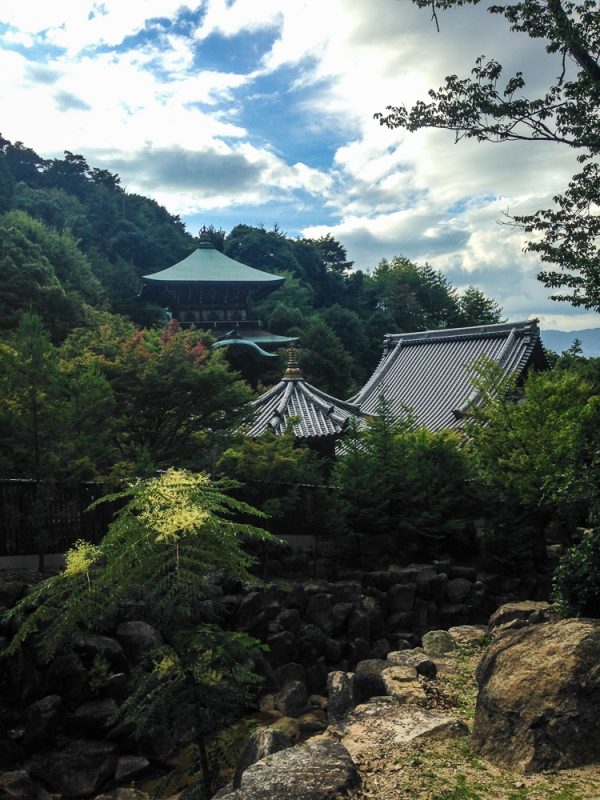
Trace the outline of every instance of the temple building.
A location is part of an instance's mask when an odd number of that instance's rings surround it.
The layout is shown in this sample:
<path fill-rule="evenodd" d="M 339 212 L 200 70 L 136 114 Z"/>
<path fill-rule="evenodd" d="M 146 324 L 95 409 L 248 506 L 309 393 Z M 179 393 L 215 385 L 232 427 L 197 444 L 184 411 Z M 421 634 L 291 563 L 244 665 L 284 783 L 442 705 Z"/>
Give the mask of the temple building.
<path fill-rule="evenodd" d="M 251 404 L 254 414 L 252 424 L 248 432 L 249 437 L 256 438 L 266 431 L 271 431 L 278 435 L 283 434 L 289 425 L 298 441 L 307 444 L 324 455 L 333 456 L 336 442 L 347 426 L 351 417 L 361 417 L 361 412 L 357 405 L 340 400 L 325 393 L 305 381 L 299 368 L 293 348 L 289 349 L 288 366 L 281 381 L 267 391 Z"/>
<path fill-rule="evenodd" d="M 215 347 L 231 347 L 248 351 L 257 356 L 269 358 L 277 356 L 269 351 L 294 341 L 293 337 L 278 336 L 264 329 L 260 320 L 249 319 L 249 306 L 284 284 L 285 278 L 253 268 L 230 258 L 215 248 L 204 228 L 201 233 L 199 247 L 185 259 L 159 272 L 144 276 L 141 297 L 168 309 L 174 319 L 178 320 L 183 327 L 195 326 L 202 329 L 213 331 L 217 339 Z"/>
<path fill-rule="evenodd" d="M 462 328 L 387 335 L 384 340 L 383 356 L 371 377 L 362 389 L 347 402 L 359 406 L 363 414 L 374 415 L 381 397 L 385 397 L 392 414 L 401 415 L 406 408 L 414 414 L 416 424 L 437 431 L 447 428 L 462 429 L 470 405 L 477 402 L 477 391 L 470 385 L 473 361 L 483 356 L 495 361 L 506 374 L 515 374 L 520 381 L 530 368 L 543 369 L 548 366 L 541 342 L 537 320 L 524 321 Z"/>

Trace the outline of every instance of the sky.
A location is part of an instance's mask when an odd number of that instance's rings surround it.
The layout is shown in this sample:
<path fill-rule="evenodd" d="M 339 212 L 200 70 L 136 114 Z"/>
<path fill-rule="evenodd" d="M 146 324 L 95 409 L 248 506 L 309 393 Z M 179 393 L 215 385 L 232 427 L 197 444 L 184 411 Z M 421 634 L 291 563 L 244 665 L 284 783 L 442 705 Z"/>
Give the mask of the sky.
<path fill-rule="evenodd" d="M 152 197 L 182 218 L 194 235 L 204 223 L 228 231 L 236 224 L 277 226 L 289 236 L 316 237 L 330 233 L 344 244 L 357 269 L 372 270 L 381 259 L 401 255 L 443 271 L 458 290 L 474 284 L 500 303 L 508 320 L 538 317 L 545 328 L 576 330 L 600 325 L 599 315 L 548 299 L 549 291 L 535 277 L 541 266 L 535 255 L 523 253 L 524 235 L 506 222 L 506 214 L 521 214 L 548 207 L 577 168 L 573 152 L 557 143 L 454 143 L 453 133 L 442 131 L 396 132 L 380 126 L 373 115 L 391 104 L 412 103 L 440 85 L 447 74 L 467 75 L 480 54 L 502 61 L 507 76 L 521 69 L 532 89 L 544 87 L 561 68 L 540 43 L 509 31 L 505 22 L 479 6 L 439 14 L 439 33 L 426 10 L 416 9 L 409 0 L 195 0 L 187 4 L 176 0 L 5 0 L 0 7 L 0 131 L 9 141 L 21 141 L 44 157 L 62 157 L 65 150 L 84 155 L 90 165 L 119 173 L 124 189 Z"/>

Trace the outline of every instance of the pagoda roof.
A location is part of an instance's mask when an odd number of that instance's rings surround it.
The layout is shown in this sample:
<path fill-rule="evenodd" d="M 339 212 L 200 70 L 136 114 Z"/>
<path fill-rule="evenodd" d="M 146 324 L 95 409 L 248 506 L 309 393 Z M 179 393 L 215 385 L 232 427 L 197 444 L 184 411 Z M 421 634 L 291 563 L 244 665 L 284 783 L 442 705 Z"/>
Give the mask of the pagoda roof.
<path fill-rule="evenodd" d="M 272 288 L 276 288 L 284 283 L 285 278 L 249 266 L 230 258 L 215 248 L 213 244 L 209 241 L 201 239 L 199 247 L 183 260 L 161 271 L 148 275 L 142 276 L 145 281 L 162 283 L 175 282 L 220 284 L 225 283 L 240 283 L 250 285 L 268 285 Z"/>
<path fill-rule="evenodd" d="M 478 396 L 471 383 L 473 361 L 482 356 L 488 357 L 500 365 L 505 374 L 513 373 L 520 377 L 530 365 L 542 368 L 548 366 L 542 347 L 537 320 L 524 321 L 471 327 L 386 335 L 383 356 L 368 382 L 349 402 L 359 405 L 363 414 L 375 414 L 380 397 L 385 397 L 392 413 L 401 414 L 408 408 L 415 415 L 416 423 L 432 431 L 462 427 L 470 403 L 477 402 Z"/>
<path fill-rule="evenodd" d="M 284 433 L 291 420 L 295 438 L 309 440 L 319 437 L 336 437 L 343 432 L 351 416 L 361 416 L 360 409 L 354 404 L 340 400 L 319 390 L 305 381 L 298 369 L 288 367 L 282 380 L 262 395 L 251 404 L 254 414 L 254 420 L 248 432 L 249 437 L 255 438 L 269 430 L 279 435 Z"/>

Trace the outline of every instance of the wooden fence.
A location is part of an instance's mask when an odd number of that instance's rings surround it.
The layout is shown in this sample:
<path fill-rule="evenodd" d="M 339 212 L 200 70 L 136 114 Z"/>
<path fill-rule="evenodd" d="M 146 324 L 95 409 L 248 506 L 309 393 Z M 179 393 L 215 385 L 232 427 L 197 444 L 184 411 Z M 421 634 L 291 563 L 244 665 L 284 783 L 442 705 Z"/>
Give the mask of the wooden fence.
<path fill-rule="evenodd" d="M 76 484 L 49 484 L 26 479 L 0 479 L 0 556 L 16 556 L 65 552 L 78 538 L 96 543 L 104 536 L 118 506 L 112 503 L 103 503 L 88 512 L 89 505 L 108 492 L 101 483 L 87 482 Z M 284 516 L 275 516 L 267 520 L 243 520 L 264 526 L 281 538 L 315 536 L 322 526 L 322 513 L 335 491 L 332 487 L 323 487 L 303 485 L 294 487 L 282 484 L 265 486 L 255 483 L 234 491 L 234 496 L 261 507 L 265 501 L 282 499 L 294 488 L 295 500 Z"/>
<path fill-rule="evenodd" d="M 108 503 L 102 504 L 90 511 L 86 510 L 92 502 L 107 492 L 101 484 L 86 482 L 73 485 L 59 484 L 48 484 L 25 479 L 0 479 L 0 556 L 26 555 L 52 552 L 59 553 L 64 552 L 78 539 L 82 538 L 97 543 L 104 535 L 115 511 L 115 506 Z"/>

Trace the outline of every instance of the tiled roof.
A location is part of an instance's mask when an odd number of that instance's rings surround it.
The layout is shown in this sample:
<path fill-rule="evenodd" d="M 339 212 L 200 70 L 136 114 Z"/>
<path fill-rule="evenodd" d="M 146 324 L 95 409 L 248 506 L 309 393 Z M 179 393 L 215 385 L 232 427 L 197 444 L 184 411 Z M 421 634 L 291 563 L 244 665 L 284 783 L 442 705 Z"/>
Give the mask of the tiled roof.
<path fill-rule="evenodd" d="M 374 414 L 381 395 L 386 398 L 393 412 L 400 414 L 403 408 L 408 407 L 416 417 L 416 423 L 434 431 L 450 427 L 462 427 L 461 412 L 477 396 L 470 383 L 469 365 L 478 357 L 485 356 L 494 360 L 508 373 L 522 374 L 530 363 L 543 368 L 546 364 L 536 319 L 529 321 L 401 334 L 387 335 L 384 340 L 384 352 L 379 364 L 363 389 L 348 402 L 359 404 L 362 414 Z"/>
<path fill-rule="evenodd" d="M 210 242 L 202 241 L 200 247 L 180 262 L 159 272 L 143 276 L 143 280 L 150 283 L 157 282 L 233 283 L 269 285 L 275 288 L 283 284 L 286 278 L 256 269 L 230 258 L 215 248 Z"/>
<path fill-rule="evenodd" d="M 256 438 L 269 429 L 278 434 L 283 434 L 290 418 L 295 418 L 293 429 L 295 436 L 300 439 L 310 439 L 314 437 L 335 437 L 342 432 L 351 416 L 361 416 L 357 406 L 333 397 L 306 383 L 299 374 L 294 377 L 286 377 L 251 404 L 255 413 L 253 423 L 248 433 L 249 437 Z"/>

